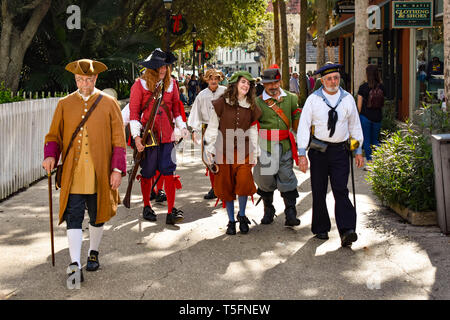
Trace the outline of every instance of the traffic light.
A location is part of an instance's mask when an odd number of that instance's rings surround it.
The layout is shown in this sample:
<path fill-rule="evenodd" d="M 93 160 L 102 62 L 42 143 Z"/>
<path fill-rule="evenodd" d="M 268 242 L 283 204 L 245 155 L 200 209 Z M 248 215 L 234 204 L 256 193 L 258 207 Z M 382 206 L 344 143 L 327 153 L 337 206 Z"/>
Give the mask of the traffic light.
<path fill-rule="evenodd" d="M 204 44 L 202 40 L 197 40 L 195 43 L 194 51 L 198 53 L 199 52 L 203 52 L 204 50 Z"/>
<path fill-rule="evenodd" d="M 206 62 L 207 61 L 211 59 L 211 54 L 208 52 L 204 52 L 203 54 L 203 58 Z"/>

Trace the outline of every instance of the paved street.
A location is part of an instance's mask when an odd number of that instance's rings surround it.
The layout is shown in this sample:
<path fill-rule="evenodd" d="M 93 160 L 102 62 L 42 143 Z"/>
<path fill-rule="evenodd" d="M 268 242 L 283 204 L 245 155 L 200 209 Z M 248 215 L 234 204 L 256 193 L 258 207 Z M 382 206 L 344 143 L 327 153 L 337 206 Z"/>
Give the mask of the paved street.
<path fill-rule="evenodd" d="M 140 221 L 142 206 L 139 183 L 134 184 L 131 210 L 120 206 L 116 217 L 106 224 L 100 251 L 101 270 L 93 273 L 84 272 L 85 280 L 80 289 L 69 290 L 66 286 L 66 268 L 70 262 L 65 224 L 57 226 L 58 192 L 54 192 L 54 209 L 56 267 L 51 266 L 48 208 L 47 180 L 42 180 L 26 190 L 0 203 L 0 299 L 191 299 L 450 299 L 450 237 L 443 236 L 438 227 L 416 227 L 403 222 L 400 217 L 377 202 L 364 179 L 366 172 L 356 168 L 356 179 L 358 223 L 357 232 L 359 238 L 352 248 L 342 248 L 333 217 L 329 241 L 314 239 L 310 231 L 312 202 L 309 175 L 296 170 L 300 196 L 296 204 L 302 224 L 295 229 L 284 228 L 284 205 L 279 193 L 275 193 L 276 220 L 272 225 L 261 225 L 262 202 L 257 208 L 249 201 L 247 215 L 252 222 L 249 234 L 230 236 L 225 234 L 228 219 L 224 208 L 214 206 L 215 200 L 203 200 L 203 196 L 209 189 L 209 181 L 199 157 L 192 158 L 189 141 L 178 152 L 178 170 L 183 186 L 177 195 L 176 207 L 184 211 L 185 221 L 177 226 L 167 226 L 165 222 L 166 204 L 153 204 L 158 217 L 158 222 Z M 89 235 L 86 218 L 81 261 L 85 264 L 89 245 Z M 332 217 L 335 209 L 331 190 L 326 201 Z M 126 178 L 119 189 L 123 198 L 127 182 Z"/>

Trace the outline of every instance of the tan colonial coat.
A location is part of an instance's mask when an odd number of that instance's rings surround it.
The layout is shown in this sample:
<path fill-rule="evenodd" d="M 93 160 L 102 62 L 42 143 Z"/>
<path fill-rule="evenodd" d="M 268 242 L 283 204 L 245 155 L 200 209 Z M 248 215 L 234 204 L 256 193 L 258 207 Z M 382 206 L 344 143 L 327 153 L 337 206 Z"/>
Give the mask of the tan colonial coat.
<path fill-rule="evenodd" d="M 104 93 L 102 99 L 90 116 L 85 125 L 89 134 L 89 147 L 95 170 L 97 182 L 97 217 L 96 224 L 103 223 L 107 221 L 116 214 L 117 207 L 120 202 L 118 190 L 110 189 L 111 159 L 114 147 L 126 148 L 124 128 L 120 108 L 116 100 Z M 76 92 L 60 100 L 55 111 L 49 132 L 45 138 L 45 143 L 56 142 L 62 151 L 61 159 L 63 159 L 73 133 L 82 119 L 82 115 L 86 114 L 85 109 L 89 109 L 97 98 L 100 93 L 100 90 L 85 103 L 81 96 Z M 60 196 L 59 224 L 63 223 L 63 215 L 66 208 L 73 177 L 73 173 L 77 159 L 76 152 L 78 145 L 82 142 L 76 137 L 64 164 Z"/>

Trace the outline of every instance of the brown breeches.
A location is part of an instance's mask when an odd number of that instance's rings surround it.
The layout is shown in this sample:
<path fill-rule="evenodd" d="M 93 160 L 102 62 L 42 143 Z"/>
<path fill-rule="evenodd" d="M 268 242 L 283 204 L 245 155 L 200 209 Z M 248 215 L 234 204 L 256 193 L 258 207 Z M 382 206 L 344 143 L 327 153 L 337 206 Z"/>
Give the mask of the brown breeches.
<path fill-rule="evenodd" d="M 236 196 L 251 196 L 257 191 L 253 180 L 252 171 L 252 164 L 218 164 L 219 168 L 219 172 L 215 175 L 214 186 L 214 192 L 217 197 L 223 201 L 232 201 L 236 199 Z"/>

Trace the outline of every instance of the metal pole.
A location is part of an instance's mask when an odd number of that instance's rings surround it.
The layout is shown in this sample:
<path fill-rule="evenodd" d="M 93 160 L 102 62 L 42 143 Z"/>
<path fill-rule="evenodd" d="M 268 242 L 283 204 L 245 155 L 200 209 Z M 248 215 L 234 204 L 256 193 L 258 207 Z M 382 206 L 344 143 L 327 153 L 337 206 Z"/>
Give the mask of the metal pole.
<path fill-rule="evenodd" d="M 193 38 L 193 75 L 195 75 L 195 38 Z"/>
<path fill-rule="evenodd" d="M 166 33 L 166 51 L 170 51 L 169 37 L 170 31 L 169 33 L 170 25 L 170 11 L 168 10 L 166 10 L 166 24 L 167 28 Z"/>

